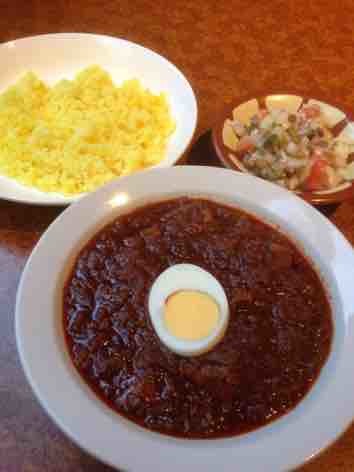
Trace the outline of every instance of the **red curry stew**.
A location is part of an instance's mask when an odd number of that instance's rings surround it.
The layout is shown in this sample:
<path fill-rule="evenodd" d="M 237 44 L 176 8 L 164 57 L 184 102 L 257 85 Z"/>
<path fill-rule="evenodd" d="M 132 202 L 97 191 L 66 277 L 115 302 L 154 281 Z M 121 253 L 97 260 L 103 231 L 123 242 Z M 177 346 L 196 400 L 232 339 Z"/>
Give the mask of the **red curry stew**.
<path fill-rule="evenodd" d="M 297 405 L 314 383 L 329 353 L 333 331 L 330 306 L 323 286 L 313 267 L 298 249 L 280 232 L 242 211 L 202 199 L 180 198 L 143 207 L 119 218 L 99 232 L 80 252 L 64 291 L 64 326 L 69 352 L 78 371 L 92 389 L 115 411 L 144 427 L 166 434 L 187 438 L 212 438 L 236 435 L 258 428 L 286 413 Z M 179 357 L 161 344 L 150 323 L 147 302 L 150 288 L 156 277 L 168 266 L 185 262 L 196 264 L 213 274 L 224 287 L 230 305 L 230 321 L 225 335 L 221 342 L 209 352 L 194 358 Z"/>

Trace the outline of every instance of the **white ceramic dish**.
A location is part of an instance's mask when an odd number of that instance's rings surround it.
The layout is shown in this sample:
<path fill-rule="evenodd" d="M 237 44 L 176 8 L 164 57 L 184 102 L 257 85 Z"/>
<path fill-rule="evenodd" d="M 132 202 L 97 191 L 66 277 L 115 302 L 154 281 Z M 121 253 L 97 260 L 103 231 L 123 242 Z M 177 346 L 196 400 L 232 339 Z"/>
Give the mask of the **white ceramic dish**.
<path fill-rule="evenodd" d="M 218 470 L 227 471 L 277 472 L 291 469 L 314 456 L 336 439 L 354 417 L 354 380 L 352 362 L 354 355 L 354 250 L 337 229 L 315 209 L 293 194 L 277 186 L 257 178 L 223 169 L 196 167 L 176 167 L 169 169 L 150 170 L 114 181 L 65 210 L 44 234 L 34 250 L 24 271 L 18 292 L 16 308 L 16 336 L 19 353 L 27 377 L 42 406 L 67 435 L 83 448 L 103 461 L 120 469 L 136 472 L 145 470 L 211 472 Z M 312 390 L 294 410 L 269 425 L 242 436 L 215 440 L 188 440 L 176 439 L 147 431 L 128 421 L 112 411 L 94 395 L 75 370 L 66 351 L 61 324 L 61 298 L 63 283 L 70 267 L 70 262 L 82 245 L 104 224 L 138 205 L 180 194 L 185 195 L 204 195 L 242 208 L 277 226 L 294 240 L 313 261 L 328 288 L 334 313 L 335 332 L 331 354 Z"/>
<path fill-rule="evenodd" d="M 94 64 L 99 65 L 111 74 L 114 81 L 118 84 L 129 78 L 137 78 L 147 87 L 155 93 L 165 91 L 169 99 L 172 114 L 176 122 L 176 130 L 169 140 L 166 157 L 157 167 L 168 167 L 176 163 L 188 146 L 193 136 L 197 121 L 197 105 L 195 95 L 188 81 L 176 67 L 160 55 L 144 47 L 122 39 L 106 36 L 82 33 L 62 33 L 29 37 L 5 43 L 0 45 L 0 61 L 2 69 L 0 80 L 0 92 L 17 81 L 20 76 L 30 70 L 34 72 L 47 83 L 52 84 L 63 78 L 73 78 L 81 69 Z M 42 192 L 20 184 L 4 176 L 0 176 L 0 198 L 27 203 L 49 205 L 65 205 L 77 200 L 81 196 L 67 197 L 59 194 Z"/>

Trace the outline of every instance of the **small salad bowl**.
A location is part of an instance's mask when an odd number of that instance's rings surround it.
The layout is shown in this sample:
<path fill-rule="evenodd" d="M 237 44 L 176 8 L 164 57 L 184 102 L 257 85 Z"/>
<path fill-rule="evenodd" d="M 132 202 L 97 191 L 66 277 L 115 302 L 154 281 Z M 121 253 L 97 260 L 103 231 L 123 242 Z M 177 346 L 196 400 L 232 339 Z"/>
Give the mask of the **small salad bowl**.
<path fill-rule="evenodd" d="M 212 140 L 217 156 L 224 166 L 241 172 L 248 173 L 280 185 L 297 194 L 314 205 L 323 205 L 336 204 L 354 197 L 354 124 L 343 111 L 333 106 L 315 99 L 308 99 L 295 95 L 278 94 L 251 99 L 231 109 L 229 113 L 212 128 Z"/>

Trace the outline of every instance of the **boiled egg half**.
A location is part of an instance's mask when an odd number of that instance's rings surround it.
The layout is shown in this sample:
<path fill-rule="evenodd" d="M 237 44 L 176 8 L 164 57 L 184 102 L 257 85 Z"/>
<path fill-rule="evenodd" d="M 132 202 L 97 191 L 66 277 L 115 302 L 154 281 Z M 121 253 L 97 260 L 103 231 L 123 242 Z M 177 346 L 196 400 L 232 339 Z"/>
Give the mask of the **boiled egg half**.
<path fill-rule="evenodd" d="M 229 318 L 229 308 L 227 298 L 223 288 L 215 277 L 200 267 L 192 264 L 178 264 L 168 268 L 158 276 L 151 288 L 148 303 L 149 312 L 152 324 L 158 336 L 163 344 L 176 353 L 185 356 L 193 356 L 202 354 L 213 348 L 222 338 L 226 330 Z"/>

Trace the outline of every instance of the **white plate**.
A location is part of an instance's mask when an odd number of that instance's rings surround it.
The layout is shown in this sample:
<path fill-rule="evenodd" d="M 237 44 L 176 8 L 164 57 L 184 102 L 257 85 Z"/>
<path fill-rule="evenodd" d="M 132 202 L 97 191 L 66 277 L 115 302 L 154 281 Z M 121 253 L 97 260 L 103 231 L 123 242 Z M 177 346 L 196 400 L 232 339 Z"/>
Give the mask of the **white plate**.
<path fill-rule="evenodd" d="M 169 140 L 165 159 L 155 167 L 165 167 L 172 166 L 180 158 L 192 139 L 197 121 L 197 104 L 192 88 L 182 73 L 170 62 L 158 54 L 144 47 L 122 39 L 106 36 L 82 33 L 62 33 L 30 37 L 8 42 L 0 45 L 0 61 L 1 65 L 0 92 L 16 82 L 24 73 L 30 70 L 34 72 L 42 79 L 51 85 L 63 78 L 72 79 L 82 69 L 91 65 L 99 65 L 109 73 L 117 85 L 129 78 L 137 78 L 154 93 L 166 92 L 170 103 L 172 114 L 176 122 L 176 130 Z M 54 205 L 65 205 L 77 200 L 81 196 L 67 197 L 60 194 L 42 192 L 18 183 L 9 178 L 0 175 L 0 198 L 33 204 Z"/>
<path fill-rule="evenodd" d="M 254 115 L 264 106 L 268 111 L 277 110 L 285 110 L 290 113 L 295 113 L 305 104 L 315 105 L 319 107 L 325 123 L 332 131 L 334 137 L 351 145 L 354 145 L 354 122 L 351 121 L 352 117 L 346 115 L 343 111 L 336 107 L 325 102 L 313 99 L 307 99 L 298 95 L 278 94 L 274 94 L 263 97 L 253 98 L 236 106 L 236 107 L 229 111 L 228 116 L 214 126 L 212 132 L 212 141 L 217 155 L 225 167 L 254 175 L 251 171 L 246 168 L 240 160 L 236 151 L 238 138 L 236 137 L 232 127 L 232 120 L 237 120 L 247 124 Z M 328 190 L 306 191 L 294 190 L 295 193 L 314 205 L 324 205 L 337 204 L 353 198 L 354 194 L 354 181 L 348 180 L 340 183 L 337 187 Z M 347 170 L 351 167 L 347 166 Z"/>
<path fill-rule="evenodd" d="M 18 292 L 16 311 L 16 337 L 21 360 L 28 379 L 40 402 L 54 421 L 80 446 L 103 461 L 118 468 L 135 472 L 146 470 L 177 472 L 184 471 L 203 472 L 228 471 L 277 472 L 290 469 L 311 458 L 337 438 L 354 417 L 354 380 L 353 369 L 354 347 L 354 253 L 351 246 L 334 226 L 310 205 L 286 190 L 257 178 L 221 169 L 188 166 L 146 171 L 114 181 L 65 210 L 41 238 L 30 258 L 24 271 Z M 335 333 L 331 354 L 312 390 L 296 408 L 278 420 L 253 432 L 233 438 L 213 440 L 188 440 L 176 439 L 148 431 L 135 425 L 112 411 L 94 395 L 75 370 L 65 348 L 61 320 L 61 301 L 63 282 L 70 268 L 70 262 L 84 243 L 106 222 L 142 203 L 180 194 L 210 196 L 245 209 L 274 224 L 290 235 L 313 261 L 328 288 L 334 312 Z"/>

